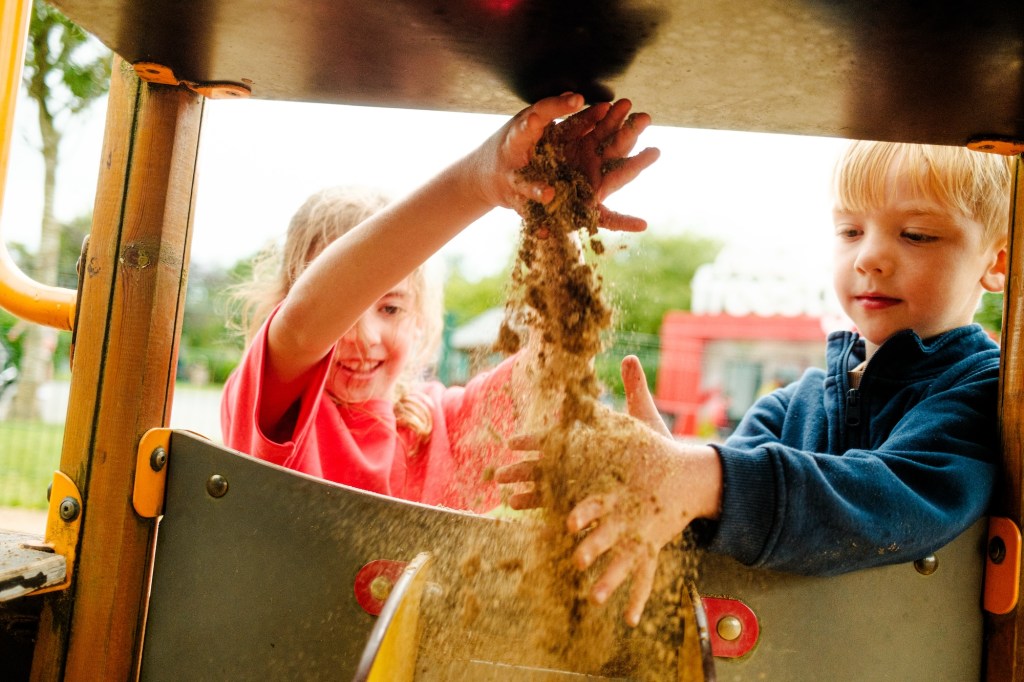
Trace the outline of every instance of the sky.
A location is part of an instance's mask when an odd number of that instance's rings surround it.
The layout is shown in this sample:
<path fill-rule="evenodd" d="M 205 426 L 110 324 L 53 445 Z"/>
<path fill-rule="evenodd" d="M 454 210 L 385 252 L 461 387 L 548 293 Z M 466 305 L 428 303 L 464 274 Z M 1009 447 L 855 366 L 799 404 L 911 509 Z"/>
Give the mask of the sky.
<path fill-rule="evenodd" d="M 507 119 L 501 116 L 262 101 L 209 101 L 206 105 L 201 141 L 192 258 L 197 265 L 228 267 L 284 233 L 291 214 L 312 191 L 334 184 L 359 184 L 377 187 L 399 197 L 484 140 Z M 639 146 L 658 146 L 662 158 L 606 202 L 610 208 L 646 218 L 652 233 L 691 232 L 723 239 L 748 267 L 800 268 L 809 262 L 829 261 L 830 218 L 827 185 L 834 160 L 844 142 L 836 139 L 673 128 L 653 126 L 642 135 Z M 42 197 L 42 161 L 33 147 L 33 107 L 25 101 L 19 103 L 0 230 L 5 240 L 36 246 Z M 56 213 L 66 221 L 89 212 L 94 199 L 105 112 L 100 103 L 69 127 L 63 149 Z M 441 252 L 444 259 L 458 258 L 470 279 L 498 271 L 513 254 L 519 220 L 511 210 L 497 209 L 459 235 Z"/>

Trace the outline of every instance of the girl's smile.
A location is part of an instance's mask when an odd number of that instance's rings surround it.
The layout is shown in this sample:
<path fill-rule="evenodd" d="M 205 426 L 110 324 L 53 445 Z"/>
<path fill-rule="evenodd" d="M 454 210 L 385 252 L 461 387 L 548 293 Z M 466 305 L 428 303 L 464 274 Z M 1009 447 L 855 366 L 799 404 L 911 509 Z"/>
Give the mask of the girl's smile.
<path fill-rule="evenodd" d="M 376 302 L 375 306 L 362 315 L 353 327 L 341 337 L 335 345 L 334 358 L 327 381 L 327 391 L 337 403 L 357 403 L 375 399 L 393 399 L 393 392 L 409 361 L 417 336 L 416 316 L 410 311 L 413 295 L 407 283 L 403 283 Z"/>

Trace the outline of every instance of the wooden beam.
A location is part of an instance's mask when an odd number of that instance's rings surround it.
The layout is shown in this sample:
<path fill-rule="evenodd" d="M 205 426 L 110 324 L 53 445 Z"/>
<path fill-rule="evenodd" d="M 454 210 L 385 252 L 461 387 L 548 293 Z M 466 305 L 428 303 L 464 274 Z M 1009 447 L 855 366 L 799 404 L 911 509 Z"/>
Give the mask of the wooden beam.
<path fill-rule="evenodd" d="M 33 664 L 33 680 L 126 680 L 134 677 L 143 628 L 153 521 L 136 516 L 131 501 L 137 446 L 147 429 L 167 425 L 171 408 L 191 237 L 195 168 L 204 98 L 184 88 L 149 84 L 139 80 L 131 66 L 115 60 L 93 221 L 84 273 L 68 411 L 60 469 L 72 478 L 83 496 L 83 523 L 78 550 L 78 561 L 69 590 L 46 596 Z"/>
<path fill-rule="evenodd" d="M 1024 308 L 1024 160 L 1018 155 L 1015 166 L 1010 218 L 1008 274 L 1005 292 L 1002 331 L 1002 354 L 999 413 L 1003 456 L 991 513 L 1012 519 L 1019 527 L 1024 526 L 1024 419 Z M 1024 682 L 1024 609 L 1019 605 L 1006 615 L 987 615 L 986 668 L 985 679 L 989 682 Z"/>

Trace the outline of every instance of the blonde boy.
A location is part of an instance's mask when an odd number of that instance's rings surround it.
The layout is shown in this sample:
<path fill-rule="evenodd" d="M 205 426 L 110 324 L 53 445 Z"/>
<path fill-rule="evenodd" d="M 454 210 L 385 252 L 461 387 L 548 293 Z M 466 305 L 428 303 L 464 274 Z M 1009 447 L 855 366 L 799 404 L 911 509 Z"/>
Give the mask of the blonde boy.
<path fill-rule="evenodd" d="M 1001 291 L 1005 280 L 1010 160 L 957 148 L 856 141 L 837 163 L 834 185 L 834 289 L 857 330 L 829 335 L 826 370 L 810 369 L 800 380 L 757 401 L 724 445 L 688 446 L 673 441 L 659 420 L 636 358 L 624 360 L 623 371 L 631 413 L 662 434 L 657 450 L 636 457 L 635 477 L 620 490 L 584 499 L 568 517 L 570 532 L 591 528 L 573 555 L 582 569 L 607 552 L 611 561 L 592 589 L 592 598 L 600 603 L 632 575 L 627 621 L 637 624 L 650 591 L 658 550 L 696 519 L 704 519 L 706 546 L 752 566 L 806 574 L 829 575 L 882 564 L 915 560 L 946 544 L 985 513 L 993 483 L 998 443 L 996 415 L 1000 349 L 972 319 L 983 291 Z M 628 512 L 653 496 L 641 519 Z M 669 472 L 653 480 L 649 471 Z"/>

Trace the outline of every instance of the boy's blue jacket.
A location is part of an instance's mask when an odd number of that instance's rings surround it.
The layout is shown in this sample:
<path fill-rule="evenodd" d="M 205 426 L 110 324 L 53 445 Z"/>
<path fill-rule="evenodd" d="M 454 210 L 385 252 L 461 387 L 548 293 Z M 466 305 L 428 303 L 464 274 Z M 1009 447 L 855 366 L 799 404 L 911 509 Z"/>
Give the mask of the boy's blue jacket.
<path fill-rule="evenodd" d="M 748 565 L 804 574 L 829 575 L 877 565 L 917 560 L 946 544 L 985 513 L 993 485 L 999 442 L 997 424 L 999 349 L 979 325 L 960 327 L 925 341 L 909 330 L 894 335 L 878 349 L 865 368 L 859 388 L 851 392 L 847 371 L 863 361 L 864 342 L 852 332 L 830 334 L 826 354 L 827 372 L 810 368 L 800 380 L 757 401 L 719 451 L 722 460 L 724 485 L 721 514 L 708 549 L 729 555 Z"/>

